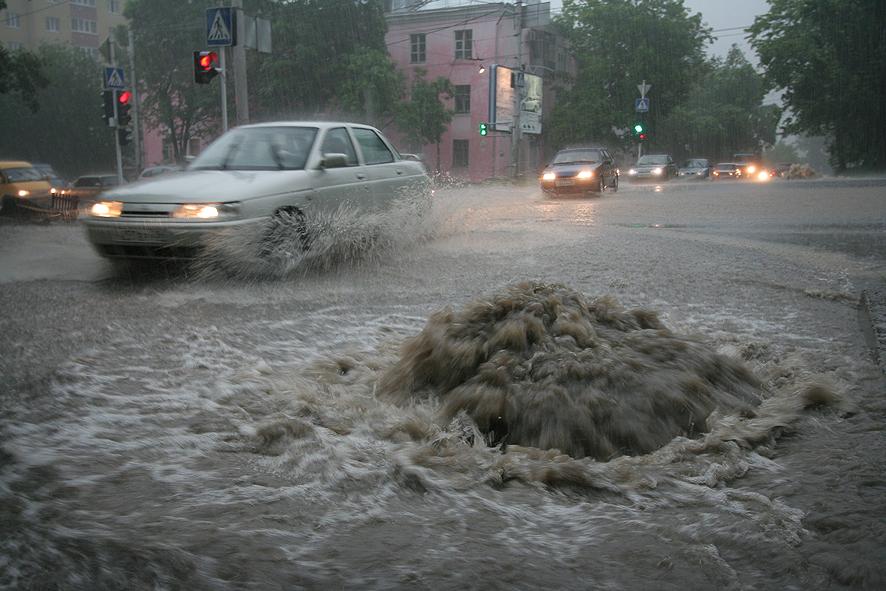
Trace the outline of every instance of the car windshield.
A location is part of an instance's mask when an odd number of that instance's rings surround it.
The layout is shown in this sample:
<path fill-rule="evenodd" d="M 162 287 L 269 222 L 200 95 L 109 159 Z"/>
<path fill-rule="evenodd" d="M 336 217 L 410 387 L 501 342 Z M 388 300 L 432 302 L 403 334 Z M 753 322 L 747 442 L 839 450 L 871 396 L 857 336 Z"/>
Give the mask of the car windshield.
<path fill-rule="evenodd" d="M 729 170 L 733 169 L 737 167 L 737 165 L 733 163 L 721 163 L 719 164 L 718 165 L 718 169 L 723 170 Z"/>
<path fill-rule="evenodd" d="M 30 167 L 24 167 L 20 168 L 11 168 L 3 170 L 3 172 L 10 182 L 33 181 L 43 180 L 44 175 L 34 168 Z"/>
<path fill-rule="evenodd" d="M 303 169 L 317 133 L 317 127 L 282 126 L 280 127 L 260 127 L 237 129 L 224 134 L 191 163 L 189 170 L 294 170 Z"/>
<path fill-rule="evenodd" d="M 667 164 L 667 156 L 663 155 L 649 155 L 643 156 L 638 160 L 638 165 L 662 165 Z"/>
<path fill-rule="evenodd" d="M 74 183 L 74 187 L 97 187 L 101 186 L 101 181 L 99 177 L 89 176 L 91 177 L 81 177 L 77 179 Z"/>
<path fill-rule="evenodd" d="M 552 164 L 558 164 L 572 162 L 602 162 L 602 156 L 600 150 L 592 149 L 588 149 L 586 150 L 572 150 L 560 152 L 553 159 Z"/>
<path fill-rule="evenodd" d="M 689 159 L 684 164 L 684 168 L 703 168 L 707 166 L 707 161 L 702 159 Z"/>

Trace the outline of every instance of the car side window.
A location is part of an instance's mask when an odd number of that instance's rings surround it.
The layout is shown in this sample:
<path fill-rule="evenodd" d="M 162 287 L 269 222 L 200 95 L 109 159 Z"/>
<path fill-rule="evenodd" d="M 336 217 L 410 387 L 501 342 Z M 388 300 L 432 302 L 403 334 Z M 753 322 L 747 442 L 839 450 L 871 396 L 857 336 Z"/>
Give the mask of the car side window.
<path fill-rule="evenodd" d="M 322 154 L 336 153 L 345 154 L 347 158 L 346 163 L 350 167 L 358 164 L 356 153 L 352 142 L 345 128 L 340 127 L 331 129 L 326 134 L 321 149 Z"/>
<path fill-rule="evenodd" d="M 389 163 L 394 161 L 394 157 L 392 153 L 378 135 L 372 129 L 356 128 L 353 131 L 364 157 L 367 165 L 376 164 Z"/>

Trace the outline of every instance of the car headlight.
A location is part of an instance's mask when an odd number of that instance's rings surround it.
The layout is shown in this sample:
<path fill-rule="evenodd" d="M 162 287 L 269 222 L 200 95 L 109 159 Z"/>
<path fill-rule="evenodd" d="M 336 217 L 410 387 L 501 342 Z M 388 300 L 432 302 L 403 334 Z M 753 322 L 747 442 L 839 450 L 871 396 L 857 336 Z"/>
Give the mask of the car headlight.
<path fill-rule="evenodd" d="M 551 181 L 555 180 L 556 176 L 555 173 L 551 172 L 545 172 L 542 176 L 542 180 L 547 181 Z"/>
<path fill-rule="evenodd" d="M 17 194 L 19 198 L 20 197 L 27 197 L 30 193 L 29 191 L 25 190 L 19 190 Z"/>
<path fill-rule="evenodd" d="M 53 196 L 54 195 L 58 193 L 58 190 L 54 187 L 53 186 L 50 190 L 50 192 Z"/>
<path fill-rule="evenodd" d="M 662 174 L 662 168 L 658 167 L 657 167 L 653 169 L 652 170 L 651 172 L 656 175 L 658 175 Z"/>
<path fill-rule="evenodd" d="M 757 167 L 754 165 L 748 165 L 747 168 L 747 173 L 750 174 L 754 174 L 756 171 L 757 173 Z"/>
<path fill-rule="evenodd" d="M 758 182 L 759 181 L 764 181 L 762 182 L 768 181 L 770 180 L 770 176 L 768 172 L 765 170 L 760 170 L 757 175 Z"/>
<path fill-rule="evenodd" d="M 182 219 L 196 219 L 201 220 L 214 221 L 236 217 L 239 215 L 239 203 L 196 203 L 194 204 L 183 204 L 173 211 L 172 217 Z"/>
<path fill-rule="evenodd" d="M 593 176 L 593 172 L 594 171 L 585 169 L 586 170 L 581 170 L 577 175 L 577 179 L 582 180 L 587 180 L 592 178 Z"/>
<path fill-rule="evenodd" d="M 90 210 L 90 215 L 97 217 L 112 218 L 121 216 L 123 207 L 123 203 L 118 201 L 101 201 L 94 203 Z"/>
<path fill-rule="evenodd" d="M 628 171 L 629 176 L 630 175 L 636 175 L 637 173 L 636 169 L 632 168 Z"/>

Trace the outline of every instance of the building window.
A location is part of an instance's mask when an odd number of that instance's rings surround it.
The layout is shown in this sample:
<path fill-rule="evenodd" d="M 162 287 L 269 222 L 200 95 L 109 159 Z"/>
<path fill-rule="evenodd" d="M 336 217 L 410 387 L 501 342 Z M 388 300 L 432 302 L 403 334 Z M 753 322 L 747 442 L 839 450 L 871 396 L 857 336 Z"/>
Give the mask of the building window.
<path fill-rule="evenodd" d="M 453 168 L 467 168 L 469 163 L 469 140 L 453 140 Z"/>
<path fill-rule="evenodd" d="M 411 52 L 411 63 L 424 63 L 426 60 L 426 34 L 410 34 Z"/>
<path fill-rule="evenodd" d="M 20 28 L 20 18 L 18 14 L 13 12 L 8 12 L 6 19 L 6 25 L 8 28 L 12 28 L 16 29 Z"/>
<path fill-rule="evenodd" d="M 96 21 L 92 20 L 77 18 L 71 18 L 71 28 L 72 32 L 76 32 L 93 34 L 97 34 L 97 28 Z"/>
<path fill-rule="evenodd" d="M 472 59 L 472 30 L 457 30 L 455 33 L 455 59 Z"/>
<path fill-rule="evenodd" d="M 455 85 L 454 90 L 454 112 L 457 114 L 461 114 L 470 113 L 470 98 L 471 89 L 470 85 Z"/>
<path fill-rule="evenodd" d="M 46 30 L 50 32 L 60 32 L 60 22 L 58 17 L 46 17 L 45 22 Z"/>
<path fill-rule="evenodd" d="M 93 59 L 98 60 L 99 56 L 98 48 L 90 47 L 77 46 L 77 49 L 81 51 L 85 55 Z"/>
<path fill-rule="evenodd" d="M 109 12 L 115 14 L 119 14 L 121 11 L 120 0 L 109 0 Z"/>

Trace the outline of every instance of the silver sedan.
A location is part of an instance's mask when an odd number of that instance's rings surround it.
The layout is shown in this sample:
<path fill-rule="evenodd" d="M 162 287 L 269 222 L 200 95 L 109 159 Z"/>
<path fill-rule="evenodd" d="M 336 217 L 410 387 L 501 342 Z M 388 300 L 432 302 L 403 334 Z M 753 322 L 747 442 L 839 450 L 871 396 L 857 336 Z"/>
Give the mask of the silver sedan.
<path fill-rule="evenodd" d="M 410 195 L 426 198 L 430 195 L 430 181 L 423 163 L 403 158 L 381 132 L 370 126 L 348 123 L 324 122 L 279 122 L 245 126 L 230 130 L 215 141 L 180 174 L 158 177 L 107 191 L 100 196 L 84 221 L 88 238 L 102 256 L 113 258 L 192 258 L 209 237 L 225 229 L 266 224 L 276 216 L 295 218 L 348 206 L 360 212 L 375 212 L 390 207 L 398 197 Z"/>

